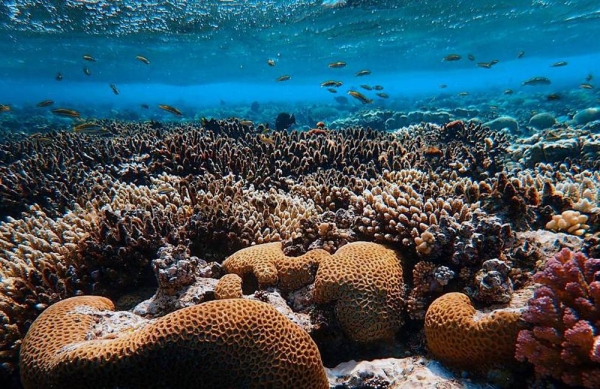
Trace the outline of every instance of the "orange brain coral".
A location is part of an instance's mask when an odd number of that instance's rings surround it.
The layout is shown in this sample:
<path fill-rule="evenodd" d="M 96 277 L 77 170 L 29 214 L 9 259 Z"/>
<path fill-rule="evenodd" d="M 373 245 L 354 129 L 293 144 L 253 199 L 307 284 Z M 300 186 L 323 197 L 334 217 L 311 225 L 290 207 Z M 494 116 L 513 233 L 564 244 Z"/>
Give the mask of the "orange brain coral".
<path fill-rule="evenodd" d="M 315 281 L 315 301 L 320 304 L 335 301 L 335 315 L 345 333 L 352 339 L 359 342 L 367 342 L 382 339 L 391 339 L 402 324 L 401 314 L 404 303 L 403 296 L 403 276 L 399 254 L 383 245 L 367 242 L 355 242 L 343 246 L 333 255 L 320 262 Z"/>
<path fill-rule="evenodd" d="M 320 249 L 312 250 L 301 256 L 297 257 L 289 257 L 284 254 L 282 250 L 281 242 L 276 242 L 252 246 L 238 251 L 224 261 L 223 266 L 227 272 L 236 274 L 242 277 L 251 273 L 257 278 L 260 287 L 275 285 L 287 290 L 293 290 L 298 289 L 312 282 L 314 277 L 315 270 L 321 260 L 330 256 L 327 251 Z"/>
<path fill-rule="evenodd" d="M 497 310 L 487 314 L 476 311 L 468 297 L 461 293 L 447 293 L 434 301 L 429 307 L 425 317 L 425 333 L 429 351 L 438 359 L 449 365 L 475 371 L 483 371 L 496 364 L 509 363 L 514 361 L 514 357 L 517 337 L 520 327 L 520 312 L 505 310 Z"/>
<path fill-rule="evenodd" d="M 235 298 L 239 298 L 243 297 L 242 286 L 242 278 L 235 274 L 226 274 L 220 279 L 215 287 L 214 291 L 215 297 L 218 300 Z"/>
<path fill-rule="evenodd" d="M 22 382 L 25 388 L 104 388 L 108 387 L 193 388 L 241 387 L 248 388 L 328 388 L 328 382 L 318 349 L 308 334 L 267 304 L 251 300 L 235 299 L 213 301 L 176 311 L 138 329 L 119 334 L 111 339 L 94 339 L 92 328 L 100 319 L 99 310 L 114 310 L 112 302 L 102 297 L 85 296 L 72 298 L 57 303 L 43 312 L 33 324 L 23 341 L 20 357 Z"/>

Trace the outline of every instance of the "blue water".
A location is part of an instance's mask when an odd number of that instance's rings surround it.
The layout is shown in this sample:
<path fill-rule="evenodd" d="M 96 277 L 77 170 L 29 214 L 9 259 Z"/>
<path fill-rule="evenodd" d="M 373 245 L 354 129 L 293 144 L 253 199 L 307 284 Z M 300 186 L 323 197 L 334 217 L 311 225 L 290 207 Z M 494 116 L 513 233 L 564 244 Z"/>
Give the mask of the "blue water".
<path fill-rule="evenodd" d="M 194 120 L 206 115 L 241 116 L 252 102 L 294 110 L 313 105 L 341 107 L 334 97 L 345 96 L 350 100 L 345 108 L 368 109 L 380 107 L 408 110 L 428 105 L 502 106 L 507 112 L 526 97 L 539 102 L 539 110 L 555 109 L 557 102 L 547 102 L 546 96 L 555 92 L 562 96 L 560 112 L 600 105 L 598 88 L 580 89 L 588 76 L 593 87 L 600 76 L 600 5 L 597 1 L 359 1 L 189 1 L 153 2 L 90 0 L 61 2 L 60 6 L 49 5 L 52 1 L 4 1 L 0 7 L 0 52 L 0 104 L 11 105 L 11 111 L 0 114 L 0 122 L 20 115 L 48 117 L 50 108 L 65 107 L 84 111 L 86 116 L 180 120 Z M 537 75 L 551 79 L 552 85 L 522 86 L 522 82 Z M 358 90 L 375 102 L 364 105 L 346 94 L 348 90 Z M 338 80 L 344 83 L 334 94 L 319 85 L 325 80 Z M 382 85 L 389 99 L 383 99 L 359 85 Z M 158 103 L 178 107 L 184 115 L 179 118 L 158 109 Z M 56 102 L 44 111 L 34 105 L 47 98 Z M 499 61 L 490 69 L 476 66 L 478 62 Z M 346 61 L 345 68 L 329 68 L 329 62 Z M 459 61 L 443 61 L 448 54 L 460 54 Z M 356 71 L 370 69 L 371 75 L 355 77 Z M 117 85 L 120 94 L 115 96 L 108 84 Z M 136 59 L 136 54 L 148 58 L 150 65 Z M 275 81 L 281 75 L 292 76 L 289 81 Z M 83 54 L 94 56 L 95 62 L 84 61 Z M 551 67 L 557 61 L 567 61 L 567 66 Z M 65 77 L 60 82 L 54 78 L 59 71 Z M 513 89 L 514 95 L 504 95 L 505 89 Z M 83 68 L 88 67 L 92 75 L 84 75 Z M 275 60 L 275 66 L 267 65 L 269 59 Z"/>

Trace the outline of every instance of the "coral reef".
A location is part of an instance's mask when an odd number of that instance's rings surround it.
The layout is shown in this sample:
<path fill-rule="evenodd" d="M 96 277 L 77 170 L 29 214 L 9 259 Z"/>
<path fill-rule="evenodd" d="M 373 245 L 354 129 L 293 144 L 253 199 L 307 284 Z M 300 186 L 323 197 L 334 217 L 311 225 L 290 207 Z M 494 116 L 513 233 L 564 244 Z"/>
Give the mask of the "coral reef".
<path fill-rule="evenodd" d="M 167 387 L 277 387 L 328 388 L 328 382 L 317 347 L 307 334 L 268 304 L 249 300 L 235 299 L 213 301 L 177 311 L 152 322 L 135 323 L 115 332 L 109 332 L 111 317 L 105 313 L 114 309 L 110 300 L 100 297 L 84 296 L 64 300 L 48 308 L 33 324 L 23 342 L 20 356 L 22 381 L 25 388 L 55 387 L 68 388 L 98 388 L 120 386 Z"/>
<path fill-rule="evenodd" d="M 553 216 L 551 221 L 546 224 L 546 228 L 551 230 L 558 231 L 564 231 L 578 236 L 582 236 L 586 231 L 589 227 L 589 225 L 585 224 L 588 220 L 588 216 L 580 214 L 580 212 L 572 210 L 568 210 L 561 213 L 563 214 Z"/>
<path fill-rule="evenodd" d="M 287 257 L 282 250 L 281 243 L 276 242 L 253 246 L 238 251 L 226 259 L 223 263 L 223 267 L 227 272 L 236 274 L 242 278 L 249 274 L 253 274 L 258 282 L 258 286 L 262 288 L 276 285 L 285 290 L 295 290 L 313 282 L 316 270 L 320 262 L 329 257 L 329 253 L 321 249 L 312 250 L 299 257 Z"/>
<path fill-rule="evenodd" d="M 490 313 L 485 314 L 476 310 L 467 296 L 460 293 L 447 293 L 434 301 L 427 310 L 424 329 L 427 341 L 427 347 L 434 357 L 449 365 L 475 371 L 485 371 L 494 366 L 513 362 L 517 335 L 520 329 L 520 312 L 511 309 L 499 310 L 494 310 Z"/>
<path fill-rule="evenodd" d="M 535 275 L 534 280 L 540 284 L 522 317 L 531 326 L 519 332 L 516 354 L 517 359 L 530 362 L 534 365 L 536 374 L 541 377 L 552 377 L 572 386 L 582 386 L 586 388 L 597 388 L 600 381 L 600 336 L 598 332 L 600 325 L 600 260 L 586 257 L 583 253 L 571 251 L 565 248 L 546 262 L 544 269 Z"/>
<path fill-rule="evenodd" d="M 358 342 L 371 342 L 384 339 L 391 339 L 402 324 L 401 314 L 404 303 L 401 258 L 397 252 L 382 245 L 366 242 L 355 242 L 342 247 L 333 255 L 321 261 L 315 280 L 314 300 L 320 304 L 334 302 L 336 319 L 349 338 Z"/>
<path fill-rule="evenodd" d="M 226 274 L 219 280 L 215 287 L 214 293 L 217 300 L 226 299 L 236 298 L 240 298 L 243 296 L 242 289 L 242 278 L 236 274 Z"/>

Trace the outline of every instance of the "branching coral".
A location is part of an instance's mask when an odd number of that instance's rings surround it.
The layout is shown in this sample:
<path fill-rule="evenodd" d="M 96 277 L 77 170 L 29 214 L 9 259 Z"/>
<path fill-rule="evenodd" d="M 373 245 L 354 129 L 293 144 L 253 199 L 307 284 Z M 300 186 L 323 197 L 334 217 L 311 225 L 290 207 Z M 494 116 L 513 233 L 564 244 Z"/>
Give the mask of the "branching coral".
<path fill-rule="evenodd" d="M 72 388 L 141 387 L 156 388 L 167 387 L 190 388 L 241 387 L 257 388 L 268 387 L 329 388 L 318 349 L 307 333 L 269 305 L 261 302 L 239 299 L 218 300 L 182 309 L 151 322 L 140 323 L 109 334 L 101 328 L 111 328 L 110 320 L 101 320 L 115 308 L 109 300 L 101 297 L 83 296 L 65 300 L 51 306 L 33 323 L 24 340 L 20 356 L 22 382 L 26 389 L 51 387 Z"/>
<path fill-rule="evenodd" d="M 569 385 L 590 388 L 597 388 L 600 381 L 600 297 L 600 259 L 588 258 L 582 253 L 564 249 L 554 257 L 548 260 L 543 271 L 536 274 L 533 279 L 541 285 L 536 291 L 523 318 L 532 328 L 519 332 L 516 356 L 521 361 L 527 360 L 533 364 L 537 375 L 541 377 L 552 377 L 560 380 Z"/>

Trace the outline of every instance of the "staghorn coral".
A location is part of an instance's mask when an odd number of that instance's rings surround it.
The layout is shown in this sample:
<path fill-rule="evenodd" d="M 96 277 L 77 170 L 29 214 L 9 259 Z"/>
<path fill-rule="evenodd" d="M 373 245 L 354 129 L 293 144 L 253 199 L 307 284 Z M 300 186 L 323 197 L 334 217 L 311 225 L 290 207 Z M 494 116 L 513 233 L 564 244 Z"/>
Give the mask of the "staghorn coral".
<path fill-rule="evenodd" d="M 477 372 L 482 372 L 494 366 L 513 362 L 517 335 L 520 329 L 520 313 L 513 310 L 495 310 L 490 313 L 485 314 L 476 310 L 466 295 L 454 292 L 443 295 L 436 299 L 429 307 L 425 316 L 425 325 L 424 329 L 428 348 L 435 358 L 449 365 Z"/>
<path fill-rule="evenodd" d="M 587 257 L 582 253 L 564 249 L 547 261 L 543 270 L 535 275 L 533 280 L 541 285 L 536 289 L 523 318 L 531 327 L 519 332 L 516 354 L 517 359 L 523 361 L 527 360 L 534 365 L 536 374 L 540 377 L 552 377 L 572 386 L 582 386 L 588 388 L 597 388 L 600 381 L 600 335 L 597 331 L 600 327 L 600 260 Z"/>
<path fill-rule="evenodd" d="M 289 257 L 284 254 L 280 242 L 273 242 L 249 247 L 236 252 L 224 261 L 223 266 L 227 272 L 236 274 L 241 277 L 252 274 L 256 277 L 260 288 L 276 285 L 285 290 L 296 290 L 312 282 L 318 266 L 322 261 L 329 257 L 329 253 L 321 249 L 312 250 L 299 257 Z"/>
<path fill-rule="evenodd" d="M 242 278 L 236 274 L 227 274 L 220 278 L 215 288 L 214 292 L 215 296 L 215 299 L 219 300 L 224 299 L 239 298 L 243 298 L 242 287 Z"/>
<path fill-rule="evenodd" d="M 401 312 L 404 304 L 403 295 L 403 275 L 398 252 L 379 244 L 367 242 L 355 242 L 343 246 L 333 255 L 321 261 L 315 280 L 314 300 L 319 304 L 335 302 L 335 316 L 340 325 L 349 338 L 358 342 L 371 342 L 383 339 L 391 339 L 402 324 Z"/>
<path fill-rule="evenodd" d="M 102 323 L 104 311 L 112 311 L 114 307 L 111 301 L 101 297 L 85 296 L 64 300 L 48 308 L 33 324 L 23 342 L 20 356 L 22 382 L 26 389 L 48 387 L 75 388 L 97 388 L 123 386 L 202 388 L 225 387 L 279 387 L 328 388 L 327 380 L 317 347 L 305 332 L 268 304 L 250 300 L 236 299 L 214 301 L 176 311 L 155 321 L 138 324 L 116 333 L 99 333 L 95 329 L 110 326 L 109 322 Z"/>

